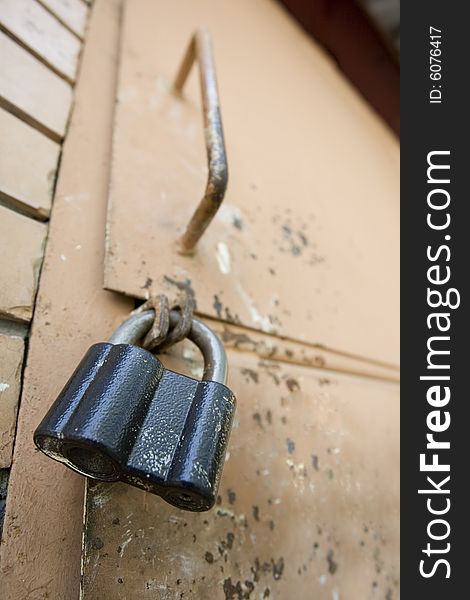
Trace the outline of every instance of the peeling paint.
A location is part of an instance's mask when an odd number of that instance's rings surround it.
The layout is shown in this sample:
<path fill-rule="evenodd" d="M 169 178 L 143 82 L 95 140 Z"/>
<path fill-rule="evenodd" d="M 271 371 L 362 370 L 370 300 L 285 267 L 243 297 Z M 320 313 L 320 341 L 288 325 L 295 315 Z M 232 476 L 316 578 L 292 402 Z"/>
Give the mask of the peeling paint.
<path fill-rule="evenodd" d="M 250 313 L 252 319 L 255 323 L 259 324 L 262 330 L 269 333 L 274 333 L 275 329 L 272 324 L 268 316 L 263 316 L 259 311 L 256 305 L 253 300 L 248 293 L 244 290 L 240 284 L 237 284 L 236 288 L 247 308 Z"/>
<path fill-rule="evenodd" d="M 240 209 L 236 206 L 224 201 L 216 214 L 216 219 L 220 221 L 226 225 L 234 226 L 238 229 L 242 229 L 235 224 L 242 223 L 242 218 L 241 214 Z"/>
<path fill-rule="evenodd" d="M 229 274 L 231 270 L 231 261 L 230 254 L 229 250 L 227 246 L 224 242 L 219 242 L 216 247 L 216 258 L 218 263 L 219 269 L 223 274 Z"/>

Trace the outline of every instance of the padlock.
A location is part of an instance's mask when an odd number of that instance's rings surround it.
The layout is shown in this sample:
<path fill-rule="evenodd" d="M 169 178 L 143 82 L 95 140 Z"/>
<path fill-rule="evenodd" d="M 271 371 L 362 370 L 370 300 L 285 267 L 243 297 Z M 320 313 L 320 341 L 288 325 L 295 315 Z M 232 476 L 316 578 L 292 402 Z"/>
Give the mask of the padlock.
<path fill-rule="evenodd" d="M 200 381 L 165 368 L 153 354 L 136 345 L 149 329 L 154 319 L 154 310 L 149 310 L 132 316 L 117 329 L 108 342 L 98 343 L 91 347 L 34 433 L 34 442 L 41 451 L 85 476 L 108 482 L 122 481 L 158 495 L 171 504 L 185 510 L 202 511 L 210 509 L 215 502 L 236 403 L 235 397 L 225 385 L 227 374 L 227 359 L 222 343 L 212 330 L 194 318 L 188 338 L 198 346 L 204 357 L 204 373 Z M 178 320 L 178 313 L 172 311 L 169 318 L 173 327 Z"/>

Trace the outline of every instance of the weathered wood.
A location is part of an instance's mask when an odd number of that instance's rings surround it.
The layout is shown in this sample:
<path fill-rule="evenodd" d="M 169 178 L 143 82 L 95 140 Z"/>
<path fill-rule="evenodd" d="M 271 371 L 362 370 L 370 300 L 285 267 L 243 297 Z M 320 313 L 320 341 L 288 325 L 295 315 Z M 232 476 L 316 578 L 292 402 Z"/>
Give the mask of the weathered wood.
<path fill-rule="evenodd" d="M 193 286 L 200 313 L 356 356 L 397 365 L 399 361 L 399 254 L 398 245 L 399 149 L 395 136 L 347 82 L 324 52 L 310 40 L 276 3 L 247 0 L 192 1 L 127 0 L 123 22 L 122 51 L 114 141 L 105 281 L 108 288 L 141 298 L 174 287 L 169 280 Z M 227 193 L 221 208 L 204 234 L 194 256 L 179 256 L 176 244 L 201 197 L 207 180 L 198 77 L 193 76 L 181 99 L 170 88 L 191 35 L 203 23 L 212 33 L 230 176 Z"/>
<path fill-rule="evenodd" d="M 0 333 L 0 354 L 1 358 L 0 365 L 0 468 L 5 468 L 11 466 L 11 460 L 16 423 L 16 419 L 21 383 L 21 369 L 23 361 L 24 351 L 24 340 L 18 336 L 7 335 Z"/>
<path fill-rule="evenodd" d="M 49 215 L 60 150 L 60 146 L 14 116 L 0 108 L 0 200 L 26 213 L 41 219 L 46 219 Z"/>
<path fill-rule="evenodd" d="M 65 134 L 66 126 L 72 100 L 72 90 L 69 84 L 54 73 L 27 51 L 12 40 L 4 33 L 0 31 L 0 54 L 3 58 L 0 62 L 0 105 L 16 115 L 53 139 L 61 140 Z"/>
<path fill-rule="evenodd" d="M 56 72 L 70 81 L 75 80 L 81 46 L 80 40 L 63 26 L 58 20 L 36 1 L 28 0 L 0 0 L 0 26 L 7 31 L 19 42 L 31 51 L 41 60 Z"/>
<path fill-rule="evenodd" d="M 77 35 L 82 38 L 84 36 L 88 12 L 88 9 L 83 0 L 39 0 L 41 4 L 42 4 L 52 12 L 57 18 Z"/>
<path fill-rule="evenodd" d="M 45 225 L 17 213 L 0 205 L 0 240 L 2 260 L 2 272 L 0 280 L 0 316 L 23 321 L 30 321 L 32 314 L 39 273 L 43 258 L 45 237 L 47 232 Z"/>
<path fill-rule="evenodd" d="M 99 0 L 94 8 L 76 91 L 76 104 L 65 144 L 51 219 L 47 249 L 32 329 L 20 407 L 14 457 L 10 479 L 0 556 L 1 560 L 0 597 L 9 600 L 25 598 L 32 600 L 78 600 L 84 481 L 80 478 L 33 449 L 32 433 L 86 348 L 97 339 L 106 337 L 115 325 L 116 318 L 128 311 L 130 302 L 102 290 L 102 271 L 106 206 L 104 201 L 109 179 L 108 173 L 117 59 L 119 0 Z M 99 89 L 99 103 L 95 100 Z"/>
<path fill-rule="evenodd" d="M 156 496 L 123 484 L 89 482 L 86 506 L 83 600 L 122 598 L 145 600 L 184 598 L 223 600 L 240 598 L 319 599 L 346 598 L 350 600 L 399 597 L 399 416 L 398 387 L 272 361 L 262 361 L 245 353 L 229 351 L 230 374 L 228 383 L 237 396 L 238 404 L 222 480 L 218 505 L 207 513 L 189 513 L 172 507 Z M 187 345 L 181 353 L 190 358 L 183 370 L 196 376 L 201 358 Z M 182 360 L 167 356 L 164 362 L 181 371 Z"/>

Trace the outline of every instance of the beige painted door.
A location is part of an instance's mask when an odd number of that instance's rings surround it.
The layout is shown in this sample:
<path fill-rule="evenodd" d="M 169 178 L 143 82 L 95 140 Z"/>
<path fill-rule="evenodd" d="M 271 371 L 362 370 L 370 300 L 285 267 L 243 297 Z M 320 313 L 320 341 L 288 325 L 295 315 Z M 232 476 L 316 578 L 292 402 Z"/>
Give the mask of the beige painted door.
<path fill-rule="evenodd" d="M 85 600 L 178 598 L 251 599 L 394 599 L 399 597 L 398 401 L 398 142 L 315 42 L 303 33 L 274 0 L 95 0 L 85 30 L 85 1 L 2 0 L 0 45 L 9 59 L 0 65 L 0 112 L 6 166 L 0 173 L 2 216 L 10 275 L 0 307 L 1 316 L 28 324 L 34 312 L 17 427 L 2 544 L 0 594 L 6 598 L 52 598 Z M 196 294 L 198 315 L 215 329 L 227 347 L 230 364 L 229 384 L 239 401 L 216 508 L 204 514 L 183 513 L 156 497 L 127 486 L 90 483 L 34 450 L 31 434 L 89 344 L 106 338 L 132 308 L 134 299 L 173 289 L 175 283 L 190 285 Z M 183 98 L 175 98 L 170 86 L 192 32 L 203 25 L 212 32 L 231 177 L 224 204 L 192 257 L 180 257 L 174 246 L 203 191 L 206 173 L 198 80 L 193 74 Z M 19 375 L 10 380 L 1 428 L 7 439 L 1 459 L 10 465 L 20 384 Z M 201 360 L 188 342 L 162 357 L 168 366 L 194 376 L 200 374 Z M 1 329 L 2 353 L 9 352 L 8 372 L 20 373 L 24 341 Z M 46 233 L 48 239 L 36 305 L 34 300 Z M 51 181 L 62 152 L 53 205 Z M 21 139 L 22 156 L 8 152 Z M 84 537 L 82 538 L 83 492 L 86 485 Z M 15 253 L 19 238 L 25 252 Z"/>
<path fill-rule="evenodd" d="M 198 312 L 219 332 L 229 350 L 230 385 L 239 400 L 217 507 L 208 513 L 192 514 L 170 507 L 160 499 L 128 486 L 90 483 L 87 488 L 82 598 L 353 598 L 398 598 L 398 147 L 396 141 L 313 42 L 307 38 L 275 3 L 268 1 L 217 2 L 213 0 L 171 3 L 149 0 L 127 0 L 122 22 L 119 79 L 114 126 L 105 269 L 105 287 L 138 298 L 183 284 L 195 292 Z M 195 77 L 184 99 L 174 97 L 170 85 L 192 31 L 204 24 L 213 34 L 231 178 L 224 203 L 193 256 L 181 257 L 175 244 L 202 193 L 206 176 L 199 96 Z M 201 360 L 188 343 L 162 358 L 171 367 L 198 376 Z"/>

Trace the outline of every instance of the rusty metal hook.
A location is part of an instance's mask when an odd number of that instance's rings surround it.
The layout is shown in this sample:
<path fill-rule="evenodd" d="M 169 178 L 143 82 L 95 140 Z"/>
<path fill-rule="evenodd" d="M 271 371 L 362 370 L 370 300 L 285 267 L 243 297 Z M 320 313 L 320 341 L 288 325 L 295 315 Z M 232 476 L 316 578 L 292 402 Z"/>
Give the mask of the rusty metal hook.
<path fill-rule="evenodd" d="M 215 67 L 210 34 L 205 28 L 196 31 L 191 40 L 172 88 L 180 95 L 195 59 L 199 64 L 200 82 L 203 110 L 205 140 L 208 163 L 208 178 L 205 193 L 194 213 L 183 235 L 179 241 L 179 249 L 181 253 L 186 254 L 192 253 L 198 241 L 215 215 L 223 200 L 228 182 L 228 168 L 220 109 Z"/>

